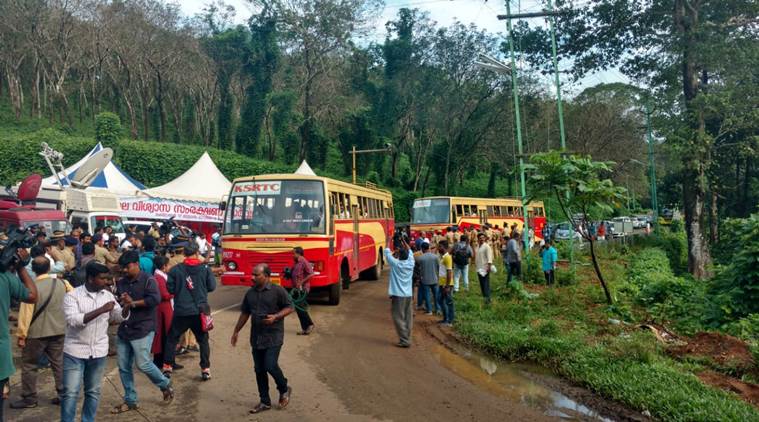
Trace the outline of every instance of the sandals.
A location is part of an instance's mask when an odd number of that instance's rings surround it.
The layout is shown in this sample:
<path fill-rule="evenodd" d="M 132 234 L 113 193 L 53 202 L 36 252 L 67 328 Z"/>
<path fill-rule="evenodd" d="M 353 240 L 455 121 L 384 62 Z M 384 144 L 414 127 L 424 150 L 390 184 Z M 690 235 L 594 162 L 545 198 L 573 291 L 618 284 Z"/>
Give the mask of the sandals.
<path fill-rule="evenodd" d="M 258 403 L 254 408 L 249 411 L 250 414 L 255 414 L 260 413 L 264 411 L 270 410 L 272 408 L 271 405 L 269 405 L 262 403 Z"/>
<path fill-rule="evenodd" d="M 111 409 L 110 413 L 113 414 L 120 414 L 139 409 L 139 405 L 135 404 L 122 403 L 118 405 Z"/>

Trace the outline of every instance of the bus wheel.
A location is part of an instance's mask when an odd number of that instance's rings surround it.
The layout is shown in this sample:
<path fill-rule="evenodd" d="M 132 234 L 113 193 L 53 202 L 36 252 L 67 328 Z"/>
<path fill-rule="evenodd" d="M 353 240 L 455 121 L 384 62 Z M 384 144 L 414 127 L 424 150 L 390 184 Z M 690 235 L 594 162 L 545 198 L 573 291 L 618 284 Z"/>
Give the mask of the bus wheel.
<path fill-rule="evenodd" d="M 342 290 L 340 282 L 336 282 L 331 285 L 329 289 L 329 293 L 328 304 L 332 306 L 337 306 L 340 302 L 341 290 Z"/>
<path fill-rule="evenodd" d="M 347 260 L 344 260 L 341 266 L 341 277 L 340 281 L 343 289 L 348 290 L 350 287 L 351 282 L 350 271 L 349 269 Z"/>
<path fill-rule="evenodd" d="M 376 265 L 364 271 L 363 275 L 366 280 L 379 280 L 381 275 L 383 261 L 382 263 L 382 257 L 379 253 L 377 259 Z"/>

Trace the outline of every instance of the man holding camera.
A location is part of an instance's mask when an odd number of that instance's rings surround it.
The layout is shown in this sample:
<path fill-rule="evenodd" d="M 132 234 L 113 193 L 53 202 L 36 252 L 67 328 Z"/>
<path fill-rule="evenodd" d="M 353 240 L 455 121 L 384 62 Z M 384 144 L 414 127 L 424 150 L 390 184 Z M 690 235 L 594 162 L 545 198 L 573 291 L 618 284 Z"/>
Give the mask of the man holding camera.
<path fill-rule="evenodd" d="M 1 266 L 0 271 L 0 422 L 4 421 L 3 411 L 4 407 L 3 391 L 10 377 L 15 371 L 12 355 L 10 339 L 10 330 L 8 325 L 11 299 L 32 304 L 37 302 L 38 293 L 36 285 L 25 269 L 29 256 L 23 247 L 16 250 L 3 250 L 0 259 Z M 5 248 L 15 248 L 9 244 Z"/>
<path fill-rule="evenodd" d="M 399 339 L 397 346 L 404 348 L 410 347 L 413 322 L 413 273 L 415 262 L 414 258 L 410 251 L 410 246 L 405 238 L 393 239 L 397 249 L 392 253 L 388 247 L 384 249 L 386 261 L 390 267 L 390 272 L 388 292 L 391 302 L 391 313 Z"/>

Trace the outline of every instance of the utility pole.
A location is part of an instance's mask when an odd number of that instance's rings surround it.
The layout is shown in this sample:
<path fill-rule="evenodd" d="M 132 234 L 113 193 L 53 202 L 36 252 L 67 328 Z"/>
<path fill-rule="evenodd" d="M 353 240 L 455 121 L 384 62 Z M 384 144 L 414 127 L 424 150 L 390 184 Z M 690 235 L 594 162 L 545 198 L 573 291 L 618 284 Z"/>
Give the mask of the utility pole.
<path fill-rule="evenodd" d="M 516 65 L 512 27 L 510 5 L 509 0 L 506 0 L 507 15 L 499 15 L 497 19 L 506 20 L 507 24 L 511 70 L 512 89 L 515 113 L 515 119 L 520 175 L 520 188 L 523 218 L 524 222 L 523 229 L 523 235 L 524 249 L 526 253 L 530 251 L 529 238 L 529 214 L 527 208 L 526 182 L 525 173 L 523 145 L 522 141 L 521 120 L 518 87 L 518 79 Z M 529 270 L 529 253 L 528 256 L 528 272 Z"/>
<path fill-rule="evenodd" d="M 511 20 L 544 17 L 549 17 L 552 47 L 552 58 L 555 76 L 555 84 L 557 96 L 557 109 L 558 109 L 561 149 L 562 154 L 566 154 L 566 139 L 563 114 L 563 107 L 561 97 L 561 86 L 558 66 L 557 51 L 557 47 L 555 33 L 555 17 L 558 13 L 553 10 L 552 0 L 548 0 L 548 9 L 540 12 L 536 12 L 512 14 L 510 8 L 510 0 L 506 0 L 506 15 L 498 15 L 498 20 L 507 20 L 512 73 L 512 79 L 517 127 L 517 135 L 520 165 L 520 172 L 522 188 L 522 194 L 523 210 L 525 222 L 525 250 L 529 250 L 527 228 L 528 215 L 526 209 L 525 177 L 521 135 L 519 103 L 518 99 L 516 69 L 515 63 Z M 573 234 L 570 238 L 570 263 L 574 264 L 573 256 L 574 242 Z M 567 199 L 569 199 L 569 194 L 567 191 Z"/>
<path fill-rule="evenodd" d="M 655 231 L 658 230 L 658 203 L 656 181 L 656 177 L 654 153 L 654 143 L 650 118 L 651 112 L 648 98 L 646 99 L 645 108 L 647 132 L 648 158 L 650 170 L 649 171 L 650 182 L 651 200 L 653 215 L 653 227 Z"/>
<path fill-rule="evenodd" d="M 386 144 L 386 148 L 380 149 L 357 150 L 355 144 L 352 148 L 351 154 L 352 156 L 352 183 L 356 184 L 357 180 L 356 167 L 356 155 L 359 154 L 375 153 L 384 152 L 392 152 L 392 144 Z"/>

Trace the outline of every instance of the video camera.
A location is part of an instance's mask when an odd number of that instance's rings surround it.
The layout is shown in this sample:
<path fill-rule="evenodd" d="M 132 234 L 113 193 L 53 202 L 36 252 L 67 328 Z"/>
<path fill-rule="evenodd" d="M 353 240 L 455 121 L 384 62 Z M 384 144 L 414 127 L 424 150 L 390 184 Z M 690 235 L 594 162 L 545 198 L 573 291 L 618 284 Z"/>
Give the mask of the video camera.
<path fill-rule="evenodd" d="M 28 257 L 24 262 L 20 262 L 17 254 L 18 248 L 30 248 L 34 245 L 35 241 L 34 235 L 30 232 L 28 228 L 22 230 L 20 229 L 13 228 L 8 231 L 6 240 L 0 241 L 0 246 L 2 250 L 0 253 L 0 272 L 8 271 L 16 267 L 19 263 L 23 265 L 27 265 L 30 259 Z"/>
<path fill-rule="evenodd" d="M 397 231 L 394 233 L 393 238 L 393 245 L 394 251 L 402 247 L 404 241 L 407 243 L 411 242 L 410 241 L 406 233 L 402 231 Z"/>

